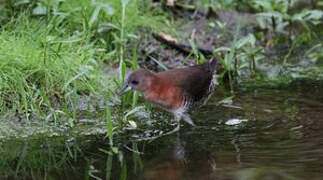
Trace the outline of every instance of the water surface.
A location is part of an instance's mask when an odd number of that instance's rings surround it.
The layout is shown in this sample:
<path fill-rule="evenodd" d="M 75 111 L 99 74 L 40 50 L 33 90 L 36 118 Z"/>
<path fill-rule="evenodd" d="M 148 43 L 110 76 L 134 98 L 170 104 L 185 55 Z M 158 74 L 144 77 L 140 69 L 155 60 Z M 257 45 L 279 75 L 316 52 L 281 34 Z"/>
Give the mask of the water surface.
<path fill-rule="evenodd" d="M 283 179 L 323 179 L 323 86 L 318 83 L 300 82 L 283 89 L 259 88 L 237 92 L 231 105 L 218 105 L 218 101 L 223 98 L 223 94 L 219 93 L 213 97 L 209 103 L 191 116 L 198 126 L 192 128 L 185 124 L 178 133 L 163 137 L 152 141 L 144 141 L 133 143 L 129 141 L 120 147 L 120 155 L 109 156 L 105 151 L 109 149 L 107 142 L 103 137 L 90 137 L 70 138 L 66 137 L 54 138 L 39 138 L 32 140 L 15 140 L 2 142 L 0 150 L 0 171 L 1 179 L 106 179 L 109 175 L 112 179 L 155 180 L 200 180 L 213 179 L 218 180 Z M 237 125 L 225 125 L 229 119 L 240 119 L 244 121 Z M 133 151 L 140 151 L 139 155 Z"/>

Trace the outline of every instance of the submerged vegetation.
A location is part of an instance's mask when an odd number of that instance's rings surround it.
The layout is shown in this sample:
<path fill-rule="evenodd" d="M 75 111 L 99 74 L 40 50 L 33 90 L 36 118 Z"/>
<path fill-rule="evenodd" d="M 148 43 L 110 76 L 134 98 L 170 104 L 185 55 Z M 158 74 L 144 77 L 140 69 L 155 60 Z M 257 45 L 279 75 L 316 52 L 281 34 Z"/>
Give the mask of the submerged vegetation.
<path fill-rule="evenodd" d="M 220 61 L 221 65 L 219 72 L 222 85 L 230 84 L 228 89 L 232 94 L 237 86 L 250 82 L 257 84 L 285 83 L 297 78 L 323 79 L 322 56 L 322 33 L 323 6 L 320 1 L 280 0 L 260 1 L 229 0 L 215 1 L 175 1 L 174 5 L 166 1 L 115 0 L 38 0 L 34 1 L 24 0 L 10 0 L 0 3 L 0 113 L 3 118 L 17 118 L 25 122 L 38 121 L 47 123 L 62 124 L 73 127 L 82 119 L 90 118 L 106 120 L 106 126 L 111 146 L 114 146 L 112 136 L 124 128 L 136 129 L 140 126 L 151 126 L 152 121 L 134 121 L 133 116 L 148 117 L 150 106 L 142 106 L 137 93 L 132 93 L 122 97 L 117 96 L 118 89 L 125 79 L 128 72 L 141 66 L 155 70 L 160 70 L 189 64 L 200 63 L 214 57 Z M 151 35 L 161 33 L 172 42 L 171 46 L 166 42 L 160 41 Z"/>

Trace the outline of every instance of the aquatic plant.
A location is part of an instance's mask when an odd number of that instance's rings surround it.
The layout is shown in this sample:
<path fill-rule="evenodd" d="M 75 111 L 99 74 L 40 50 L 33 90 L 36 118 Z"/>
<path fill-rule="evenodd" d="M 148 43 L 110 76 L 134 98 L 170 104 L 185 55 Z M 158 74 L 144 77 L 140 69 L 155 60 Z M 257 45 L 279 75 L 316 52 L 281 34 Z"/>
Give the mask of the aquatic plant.
<path fill-rule="evenodd" d="M 254 77 L 256 74 L 257 62 L 263 58 L 263 50 L 261 46 L 256 47 L 256 37 L 252 34 L 248 34 L 248 35 L 240 39 L 237 38 L 237 34 L 229 47 L 220 47 L 214 50 L 214 53 L 223 52 L 223 57 L 221 62 L 224 69 L 221 76 L 226 75 L 228 76 L 231 91 L 233 91 L 233 85 L 235 80 L 240 80 L 238 78 L 241 74 L 243 68 L 248 67 L 249 69 L 250 75 Z"/>

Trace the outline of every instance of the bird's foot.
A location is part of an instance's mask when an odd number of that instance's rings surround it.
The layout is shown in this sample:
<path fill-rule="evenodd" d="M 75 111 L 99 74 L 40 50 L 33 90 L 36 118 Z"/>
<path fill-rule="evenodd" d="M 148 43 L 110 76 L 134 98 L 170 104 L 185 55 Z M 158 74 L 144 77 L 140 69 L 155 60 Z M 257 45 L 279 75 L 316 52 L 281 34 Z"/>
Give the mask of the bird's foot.
<path fill-rule="evenodd" d="M 188 114 L 183 114 L 182 117 L 184 121 L 192 126 L 195 126 L 194 122 L 192 120 Z"/>

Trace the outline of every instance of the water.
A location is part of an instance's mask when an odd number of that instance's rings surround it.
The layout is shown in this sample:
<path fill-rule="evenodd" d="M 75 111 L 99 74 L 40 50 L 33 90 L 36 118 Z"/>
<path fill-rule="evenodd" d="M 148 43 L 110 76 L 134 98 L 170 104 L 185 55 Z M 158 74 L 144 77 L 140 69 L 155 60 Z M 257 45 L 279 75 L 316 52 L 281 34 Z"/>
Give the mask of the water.
<path fill-rule="evenodd" d="M 206 179 L 227 180 L 258 180 L 266 179 L 270 180 L 309 179 L 314 180 L 323 178 L 323 86 L 309 82 L 301 82 L 282 89 L 259 88 L 252 90 L 243 90 L 237 93 L 233 100 L 233 104 L 229 107 L 215 105 L 223 97 L 222 93 L 217 95 L 207 105 L 195 112 L 192 118 L 198 126 L 193 128 L 186 125 L 177 133 L 157 139 L 151 142 L 147 141 L 134 143 L 129 142 L 119 148 L 121 150 L 119 155 L 110 156 L 103 151 L 108 150 L 107 140 L 103 140 L 103 137 L 57 138 L 39 138 L 32 140 L 14 140 L 2 143 L 0 149 L 0 179 L 105 179 L 109 174 L 111 168 L 111 179 L 152 180 L 202 180 Z M 226 125 L 227 120 L 238 119 L 243 121 L 235 125 Z M 140 150 L 141 154 L 132 152 Z"/>

